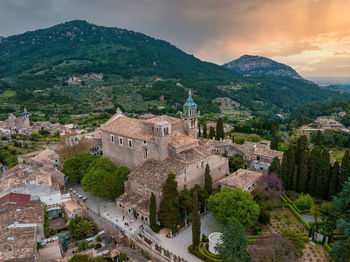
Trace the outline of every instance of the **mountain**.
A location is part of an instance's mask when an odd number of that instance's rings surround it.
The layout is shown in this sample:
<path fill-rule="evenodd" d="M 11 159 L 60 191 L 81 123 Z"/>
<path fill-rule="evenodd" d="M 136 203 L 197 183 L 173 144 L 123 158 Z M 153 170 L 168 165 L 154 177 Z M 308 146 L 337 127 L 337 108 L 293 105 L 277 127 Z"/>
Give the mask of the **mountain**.
<path fill-rule="evenodd" d="M 287 112 L 297 106 L 309 103 L 349 99 L 350 95 L 342 95 L 336 92 L 320 89 L 317 85 L 297 77 L 285 77 L 288 75 L 247 75 L 241 72 L 233 72 L 228 68 L 202 61 L 197 58 L 182 51 L 170 43 L 143 34 L 120 28 L 99 26 L 83 21 L 75 20 L 47 28 L 7 37 L 0 40 L 0 79 L 10 84 L 10 88 L 16 91 L 16 95 L 6 99 L 6 109 L 4 109 L 5 103 L 0 103 L 0 112 L 9 112 L 21 105 L 46 115 L 53 115 L 64 119 L 67 115 L 94 111 L 99 112 L 118 105 L 127 111 L 134 112 L 175 113 L 182 109 L 181 105 L 186 98 L 188 88 L 192 89 L 202 112 L 218 112 L 219 108 L 213 99 L 219 97 L 228 97 L 238 102 L 255 114 L 270 114 L 282 111 Z M 72 77 L 80 78 L 78 84 L 68 84 Z M 103 73 L 102 79 L 98 80 L 90 75 Z"/>
<path fill-rule="evenodd" d="M 226 68 L 228 68 L 235 72 L 242 74 L 268 75 L 286 77 L 297 79 L 303 79 L 294 69 L 287 65 L 279 63 L 268 58 L 263 57 L 259 56 L 244 55 L 239 58 L 223 65 Z"/>

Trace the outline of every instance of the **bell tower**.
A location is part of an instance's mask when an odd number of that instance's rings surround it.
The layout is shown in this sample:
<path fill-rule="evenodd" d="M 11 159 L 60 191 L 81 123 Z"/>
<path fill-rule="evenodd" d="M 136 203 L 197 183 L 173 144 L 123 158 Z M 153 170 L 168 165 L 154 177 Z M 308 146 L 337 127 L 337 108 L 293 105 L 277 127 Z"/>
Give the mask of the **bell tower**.
<path fill-rule="evenodd" d="M 182 119 L 185 120 L 185 131 L 187 135 L 192 137 L 194 138 L 198 138 L 198 118 L 200 114 L 200 111 L 199 111 L 197 106 L 192 97 L 192 93 L 190 89 L 189 92 L 188 97 L 183 107 Z"/>

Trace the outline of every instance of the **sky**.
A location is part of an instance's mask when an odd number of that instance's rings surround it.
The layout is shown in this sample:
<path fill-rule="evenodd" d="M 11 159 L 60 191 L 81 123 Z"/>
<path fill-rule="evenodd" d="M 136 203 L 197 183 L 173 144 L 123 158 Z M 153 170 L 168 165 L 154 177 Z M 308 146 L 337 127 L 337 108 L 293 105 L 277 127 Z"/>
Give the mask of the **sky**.
<path fill-rule="evenodd" d="M 291 66 L 304 77 L 350 77 L 350 0 L 0 0 L 0 36 L 7 36 L 46 27 L 76 19 L 82 19 L 94 24 L 124 28 L 146 34 L 170 42 L 186 52 L 194 55 L 202 60 L 222 64 L 246 54 L 265 56 Z"/>

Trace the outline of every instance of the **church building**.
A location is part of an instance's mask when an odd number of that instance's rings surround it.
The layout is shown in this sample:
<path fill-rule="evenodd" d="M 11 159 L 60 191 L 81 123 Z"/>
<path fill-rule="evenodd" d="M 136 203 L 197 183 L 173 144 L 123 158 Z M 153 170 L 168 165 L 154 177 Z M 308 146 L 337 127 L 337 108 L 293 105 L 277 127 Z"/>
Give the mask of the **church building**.
<path fill-rule="evenodd" d="M 198 118 L 200 113 L 190 91 L 189 95 L 184 105 L 181 119 L 172 117 L 166 115 L 158 116 L 148 119 L 136 119 L 125 116 L 120 110 L 101 128 L 102 136 L 103 155 L 110 158 L 117 166 L 123 165 L 133 169 L 125 183 L 125 193 L 116 199 L 117 207 L 122 209 L 129 213 L 135 213 L 144 223 L 149 223 L 149 200 L 152 192 L 156 195 L 158 209 L 162 196 L 162 188 L 169 174 L 174 174 L 178 183 L 178 190 L 182 191 L 184 187 L 191 189 L 197 184 L 204 186 L 205 165 L 209 164 L 214 187 L 218 185 L 219 180 L 229 173 L 228 161 L 226 157 L 208 152 L 205 147 L 199 145 L 198 134 Z"/>

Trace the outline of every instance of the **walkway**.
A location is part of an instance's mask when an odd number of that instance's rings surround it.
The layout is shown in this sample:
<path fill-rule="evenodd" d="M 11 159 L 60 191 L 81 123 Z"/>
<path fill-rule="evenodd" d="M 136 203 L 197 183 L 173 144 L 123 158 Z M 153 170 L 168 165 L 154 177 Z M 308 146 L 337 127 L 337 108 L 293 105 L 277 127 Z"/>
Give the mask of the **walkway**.
<path fill-rule="evenodd" d="M 80 185 L 72 185 L 71 188 L 79 194 L 87 198 L 86 203 L 87 207 L 98 213 L 100 209 L 100 214 L 116 225 L 126 233 L 130 237 L 139 232 L 141 224 L 142 224 L 147 232 L 152 232 L 155 239 L 159 241 L 159 245 L 173 253 L 187 260 L 187 261 L 200 262 L 201 260 L 188 252 L 188 247 L 192 242 L 192 225 L 185 229 L 184 229 L 173 238 L 167 238 L 165 234 L 159 234 L 153 233 L 149 227 L 128 214 L 123 212 L 115 207 L 115 202 L 107 199 L 94 196 L 88 192 L 84 192 Z M 220 230 L 216 221 L 211 214 L 204 215 L 201 220 L 201 234 L 205 234 L 207 236 L 212 232 Z M 125 226 L 126 222 L 130 226 Z M 125 217 L 123 221 L 123 216 Z"/>

